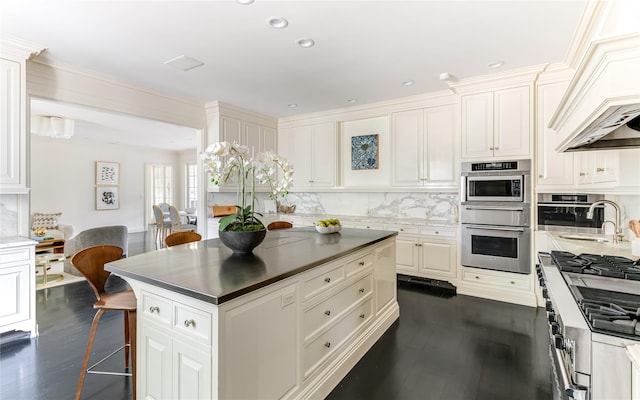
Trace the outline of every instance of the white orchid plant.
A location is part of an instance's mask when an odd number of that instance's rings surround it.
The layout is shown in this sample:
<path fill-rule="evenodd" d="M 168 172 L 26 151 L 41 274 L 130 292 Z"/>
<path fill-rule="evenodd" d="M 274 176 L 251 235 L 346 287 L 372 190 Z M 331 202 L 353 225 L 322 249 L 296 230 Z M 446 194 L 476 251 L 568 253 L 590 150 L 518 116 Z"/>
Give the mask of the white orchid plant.
<path fill-rule="evenodd" d="M 255 211 L 255 196 L 256 182 L 263 184 L 268 184 L 270 191 L 269 196 L 273 201 L 279 196 L 285 196 L 292 184 L 293 172 L 293 167 L 286 159 L 270 152 L 260 153 L 254 157 L 249 157 L 249 147 L 224 141 L 214 143 L 206 148 L 200 156 L 204 163 L 205 170 L 211 174 L 211 182 L 217 185 L 228 183 L 237 178 L 237 185 L 238 203 L 236 207 L 236 213 L 220 219 L 219 226 L 219 231 L 247 231 L 264 229 L 264 224 L 256 217 L 263 215 Z M 280 170 L 281 177 L 277 178 Z"/>

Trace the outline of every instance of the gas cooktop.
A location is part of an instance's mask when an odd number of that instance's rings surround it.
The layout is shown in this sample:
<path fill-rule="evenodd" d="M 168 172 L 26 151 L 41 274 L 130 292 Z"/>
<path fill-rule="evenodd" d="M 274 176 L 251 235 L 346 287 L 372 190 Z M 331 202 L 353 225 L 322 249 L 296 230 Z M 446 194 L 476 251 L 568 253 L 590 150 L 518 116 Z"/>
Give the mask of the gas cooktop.
<path fill-rule="evenodd" d="M 623 257 L 588 254 L 575 255 L 569 252 L 552 251 L 551 256 L 566 282 L 584 317 L 592 331 L 619 336 L 636 340 L 640 339 L 640 265 L 632 260 Z"/>
<path fill-rule="evenodd" d="M 623 257 L 591 254 L 586 254 L 574 255 L 573 253 L 560 251 L 552 251 L 551 254 L 553 260 L 561 271 L 583 274 L 596 275 L 614 278 L 634 280 L 640 281 L 640 260 L 636 261 Z"/>

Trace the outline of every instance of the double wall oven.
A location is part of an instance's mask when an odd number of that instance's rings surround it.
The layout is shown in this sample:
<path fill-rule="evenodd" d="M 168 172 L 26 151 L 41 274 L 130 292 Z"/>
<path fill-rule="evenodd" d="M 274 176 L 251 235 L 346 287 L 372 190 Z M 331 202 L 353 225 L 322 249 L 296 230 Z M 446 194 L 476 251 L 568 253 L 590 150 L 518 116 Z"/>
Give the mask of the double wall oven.
<path fill-rule="evenodd" d="M 463 266 L 526 274 L 531 273 L 531 225 L 530 221 L 531 209 L 531 187 L 530 176 L 531 160 L 516 160 L 514 161 L 467 163 L 462 163 L 461 192 L 461 261 Z"/>

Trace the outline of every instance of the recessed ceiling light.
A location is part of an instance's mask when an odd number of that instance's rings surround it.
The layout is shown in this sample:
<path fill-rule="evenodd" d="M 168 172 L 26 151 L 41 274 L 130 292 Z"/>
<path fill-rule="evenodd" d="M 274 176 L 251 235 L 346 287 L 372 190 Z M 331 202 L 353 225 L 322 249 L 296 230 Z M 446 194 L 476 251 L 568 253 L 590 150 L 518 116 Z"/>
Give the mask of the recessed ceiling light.
<path fill-rule="evenodd" d="M 415 82 L 413 80 L 410 80 L 402 82 L 402 85 L 409 86 L 414 84 Z"/>
<path fill-rule="evenodd" d="M 357 101 L 357 99 L 348 99 L 347 101 L 350 103 L 356 103 Z"/>
<path fill-rule="evenodd" d="M 314 46 L 315 42 L 311 39 L 309 38 L 302 38 L 297 40 L 297 44 L 301 47 L 305 48 L 309 48 L 313 46 Z"/>
<path fill-rule="evenodd" d="M 287 107 L 292 108 L 296 108 L 298 105 L 294 103 L 292 103 L 287 105 L 289 106 Z"/>
<path fill-rule="evenodd" d="M 253 3 L 255 1 L 253 0 L 236 0 L 237 3 L 243 5 L 249 5 Z"/>
<path fill-rule="evenodd" d="M 267 19 L 267 23 L 272 27 L 276 29 L 282 29 L 287 27 L 288 25 L 288 21 L 284 18 L 275 16 Z"/>
<path fill-rule="evenodd" d="M 504 65 L 504 62 L 502 61 L 498 61 L 496 62 L 495 62 L 488 64 L 488 67 L 493 69 L 498 68 Z"/>
<path fill-rule="evenodd" d="M 187 71 L 203 65 L 204 63 L 195 59 L 182 55 L 169 60 L 164 62 L 164 64 L 174 67 L 183 71 Z"/>

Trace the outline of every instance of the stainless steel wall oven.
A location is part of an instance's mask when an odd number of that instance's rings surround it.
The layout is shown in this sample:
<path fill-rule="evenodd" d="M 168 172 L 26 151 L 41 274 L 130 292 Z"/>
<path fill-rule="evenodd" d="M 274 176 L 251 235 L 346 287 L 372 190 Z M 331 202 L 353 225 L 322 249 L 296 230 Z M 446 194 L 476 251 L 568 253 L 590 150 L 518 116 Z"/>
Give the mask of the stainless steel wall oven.
<path fill-rule="evenodd" d="M 461 261 L 464 266 L 527 274 L 531 272 L 530 183 L 530 160 L 513 161 L 482 163 L 462 163 L 462 199 L 461 216 L 462 230 Z"/>

